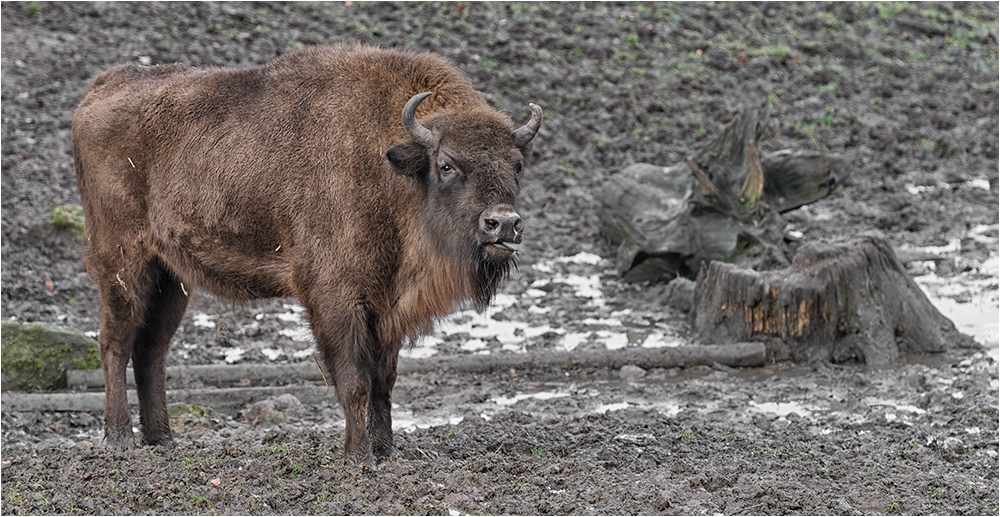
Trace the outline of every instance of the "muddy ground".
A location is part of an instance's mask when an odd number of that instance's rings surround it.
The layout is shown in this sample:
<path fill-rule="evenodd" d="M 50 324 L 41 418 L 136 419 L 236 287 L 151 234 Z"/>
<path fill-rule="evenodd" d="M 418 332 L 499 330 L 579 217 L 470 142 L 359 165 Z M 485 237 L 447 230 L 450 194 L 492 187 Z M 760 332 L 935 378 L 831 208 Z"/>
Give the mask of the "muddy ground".
<path fill-rule="evenodd" d="M 881 230 L 898 250 L 908 250 L 912 274 L 985 345 L 872 371 L 857 365 L 772 365 L 756 369 L 534 369 L 489 374 L 428 373 L 401 376 L 394 395 L 399 456 L 373 470 L 342 464 L 343 417 L 335 402 L 289 406 L 276 423 L 250 417 L 251 408 L 178 422 L 178 447 L 116 454 L 102 448 L 101 413 L 4 412 L 2 416 L 2 514 L 349 514 L 998 514 L 997 252 L 998 248 L 998 79 L 997 3 L 672 4 L 286 3 L 4 3 L 2 14 L 2 318 L 73 326 L 97 335 L 97 294 L 80 262 L 81 240 L 49 222 L 56 206 L 79 205 L 69 139 L 71 117 L 89 79 L 116 63 L 250 66 L 302 45 L 358 41 L 439 52 L 455 61 L 498 108 L 526 121 L 528 101 L 544 106 L 545 117 L 519 203 L 528 234 L 514 275 L 487 316 L 459 313 L 403 357 L 689 345 L 685 317 L 662 305 L 664 285 L 625 285 L 613 272 L 614 251 L 598 233 L 594 189 L 631 162 L 676 165 L 717 133 L 735 112 L 771 100 L 775 107 L 761 150 L 810 149 L 843 153 L 854 165 L 847 187 L 839 194 L 788 214 L 791 230 L 807 240 Z M 307 361 L 314 349 L 295 300 L 270 300 L 239 308 L 196 294 L 170 352 L 170 365 Z"/>

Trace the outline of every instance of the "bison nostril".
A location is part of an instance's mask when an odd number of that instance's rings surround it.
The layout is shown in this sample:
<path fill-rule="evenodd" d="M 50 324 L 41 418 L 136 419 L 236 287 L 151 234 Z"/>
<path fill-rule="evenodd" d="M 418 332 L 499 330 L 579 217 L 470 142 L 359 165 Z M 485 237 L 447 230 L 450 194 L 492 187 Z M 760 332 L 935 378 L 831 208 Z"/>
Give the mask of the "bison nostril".
<path fill-rule="evenodd" d="M 491 237 L 491 241 L 497 239 L 506 241 L 512 240 L 518 243 L 522 225 L 520 215 L 516 212 L 509 208 L 500 207 L 487 211 L 481 215 L 479 225 L 482 232 Z"/>

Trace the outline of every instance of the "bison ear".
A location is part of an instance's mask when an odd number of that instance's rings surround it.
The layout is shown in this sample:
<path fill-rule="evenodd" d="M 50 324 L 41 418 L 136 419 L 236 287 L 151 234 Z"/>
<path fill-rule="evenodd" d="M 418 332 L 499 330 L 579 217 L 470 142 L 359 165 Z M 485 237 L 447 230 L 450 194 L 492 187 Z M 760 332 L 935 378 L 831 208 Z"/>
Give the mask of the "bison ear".
<path fill-rule="evenodd" d="M 421 145 L 411 141 L 407 141 L 393 145 L 386 150 L 386 157 L 392 169 L 397 173 L 415 178 L 424 177 L 429 173 L 429 159 L 426 149 Z"/>

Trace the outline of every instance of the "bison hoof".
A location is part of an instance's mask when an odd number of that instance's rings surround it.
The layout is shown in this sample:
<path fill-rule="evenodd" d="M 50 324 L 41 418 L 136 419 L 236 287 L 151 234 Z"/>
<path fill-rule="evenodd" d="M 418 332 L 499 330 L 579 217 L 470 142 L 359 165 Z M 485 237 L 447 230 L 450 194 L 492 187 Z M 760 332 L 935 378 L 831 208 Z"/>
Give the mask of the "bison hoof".
<path fill-rule="evenodd" d="M 106 428 L 105 433 L 105 441 L 108 448 L 117 452 L 123 452 L 135 448 L 136 444 L 134 436 L 130 428 L 122 429 L 116 429 Z"/>
<path fill-rule="evenodd" d="M 391 444 L 387 446 L 378 447 L 374 447 L 374 456 L 376 460 L 381 463 L 386 461 L 390 459 L 396 455 L 396 450 Z"/>
<path fill-rule="evenodd" d="M 168 430 L 164 432 L 149 433 L 143 432 L 142 443 L 145 445 L 169 447 L 174 447 L 174 441 L 171 432 Z"/>
<path fill-rule="evenodd" d="M 370 451 L 357 451 L 351 452 L 345 451 L 345 458 L 348 463 L 363 468 L 376 468 L 377 461 L 373 453 Z"/>

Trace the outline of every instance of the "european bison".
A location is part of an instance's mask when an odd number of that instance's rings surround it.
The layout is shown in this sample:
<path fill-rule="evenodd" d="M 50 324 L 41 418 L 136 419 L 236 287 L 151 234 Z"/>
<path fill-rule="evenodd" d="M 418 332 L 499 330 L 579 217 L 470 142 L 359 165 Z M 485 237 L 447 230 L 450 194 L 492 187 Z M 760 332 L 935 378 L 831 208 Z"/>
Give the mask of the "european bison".
<path fill-rule="evenodd" d="M 261 67 L 196 69 L 177 64 L 147 68 L 120 64 L 95 78 L 74 116 L 72 131 L 74 161 L 86 219 L 87 265 L 100 290 L 100 350 L 106 385 L 105 437 L 116 450 L 135 446 L 126 394 L 126 364 L 132 359 L 138 397 L 143 444 L 171 444 L 165 397 L 165 359 L 170 341 L 186 308 L 189 292 L 196 287 L 238 302 L 265 297 L 295 297 L 302 303 L 346 418 L 345 456 L 363 464 L 387 458 L 393 452 L 390 410 L 398 353 L 404 342 L 430 329 L 433 320 L 470 302 L 480 310 L 489 303 L 522 241 L 522 223 L 515 206 L 523 164 L 541 122 L 542 110 L 532 103 L 530 122 L 516 128 L 508 116 L 492 109 L 459 71 L 442 58 L 430 54 L 357 46 L 323 46 L 288 53 Z"/>

